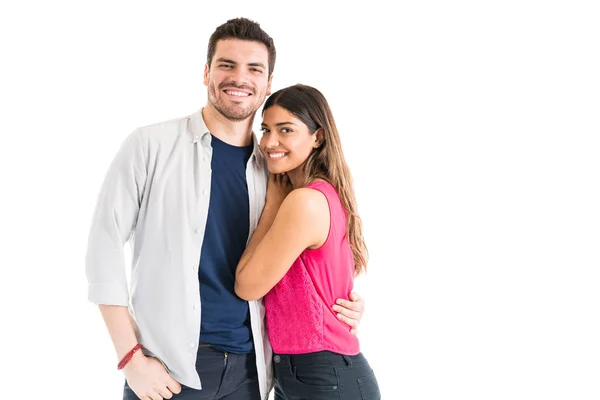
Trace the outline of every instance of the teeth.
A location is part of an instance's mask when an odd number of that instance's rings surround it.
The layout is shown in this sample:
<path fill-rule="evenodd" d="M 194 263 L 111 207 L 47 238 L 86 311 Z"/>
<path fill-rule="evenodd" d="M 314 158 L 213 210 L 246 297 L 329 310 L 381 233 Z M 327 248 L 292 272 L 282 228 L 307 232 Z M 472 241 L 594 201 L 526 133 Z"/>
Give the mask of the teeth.
<path fill-rule="evenodd" d="M 241 97 L 245 97 L 249 96 L 249 94 L 244 92 L 234 91 L 226 91 L 228 94 Z"/>
<path fill-rule="evenodd" d="M 281 158 L 286 155 L 285 154 L 285 153 L 269 153 L 269 157 L 272 158 Z"/>

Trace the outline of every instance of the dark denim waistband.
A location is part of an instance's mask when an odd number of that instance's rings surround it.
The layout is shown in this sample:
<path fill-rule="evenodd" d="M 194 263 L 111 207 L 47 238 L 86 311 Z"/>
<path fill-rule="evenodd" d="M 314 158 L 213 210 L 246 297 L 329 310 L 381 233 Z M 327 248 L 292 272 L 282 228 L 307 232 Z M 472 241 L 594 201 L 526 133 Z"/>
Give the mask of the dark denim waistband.
<path fill-rule="evenodd" d="M 301 354 L 274 354 L 273 359 L 274 363 L 278 364 L 282 363 L 294 365 L 304 365 L 325 363 L 337 366 L 348 366 L 354 364 L 359 364 L 366 363 L 364 356 L 360 353 L 356 355 L 344 355 L 328 351 L 322 351 L 318 352 Z"/>

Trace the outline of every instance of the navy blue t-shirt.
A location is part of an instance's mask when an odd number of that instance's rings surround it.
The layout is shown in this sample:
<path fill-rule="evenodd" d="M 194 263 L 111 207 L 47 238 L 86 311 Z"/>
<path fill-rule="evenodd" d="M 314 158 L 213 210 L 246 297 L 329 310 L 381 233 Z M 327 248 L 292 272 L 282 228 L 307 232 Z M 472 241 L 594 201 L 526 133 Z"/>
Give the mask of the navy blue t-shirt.
<path fill-rule="evenodd" d="M 206 228 L 201 252 L 199 272 L 201 303 L 201 327 L 200 340 L 220 350 L 236 353 L 248 353 L 253 351 L 252 338 L 250 328 L 248 303 L 237 296 L 234 291 L 235 271 L 246 245 L 249 233 L 249 199 L 246 178 L 246 165 L 253 151 L 253 146 L 238 147 L 230 145 L 212 135 L 212 171 L 210 200 Z"/>

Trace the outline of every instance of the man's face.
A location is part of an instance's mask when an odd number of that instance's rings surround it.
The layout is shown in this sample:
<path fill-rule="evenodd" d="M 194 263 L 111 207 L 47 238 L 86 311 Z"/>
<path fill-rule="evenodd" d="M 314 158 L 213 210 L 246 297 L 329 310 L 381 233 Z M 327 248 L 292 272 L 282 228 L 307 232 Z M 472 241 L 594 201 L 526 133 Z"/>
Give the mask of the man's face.
<path fill-rule="evenodd" d="M 218 40 L 214 57 L 210 66 L 206 65 L 204 73 L 204 83 L 208 88 L 208 99 L 211 105 L 226 118 L 232 121 L 241 121 L 253 116 L 270 93 L 271 79 L 268 75 L 268 50 L 262 43 L 235 39 Z"/>

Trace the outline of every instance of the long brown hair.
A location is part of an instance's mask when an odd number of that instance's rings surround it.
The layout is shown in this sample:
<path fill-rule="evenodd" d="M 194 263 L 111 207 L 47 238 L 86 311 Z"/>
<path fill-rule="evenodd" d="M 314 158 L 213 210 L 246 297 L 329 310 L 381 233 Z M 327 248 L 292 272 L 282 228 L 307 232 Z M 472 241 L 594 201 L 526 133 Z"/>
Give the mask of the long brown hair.
<path fill-rule="evenodd" d="M 356 202 L 351 175 L 343 154 L 340 137 L 330 108 L 327 101 L 321 92 L 310 86 L 297 84 L 280 90 L 272 94 L 264 104 L 263 112 L 274 105 L 280 106 L 294 115 L 304 123 L 312 134 L 316 133 L 318 129 L 322 130 L 322 142 L 310 154 L 304 165 L 305 179 L 303 187 L 316 179 L 322 179 L 332 184 L 338 192 L 347 217 L 347 239 L 352 250 L 355 266 L 356 276 L 367 269 L 368 253 L 362 232 L 362 223 L 357 211 Z"/>

